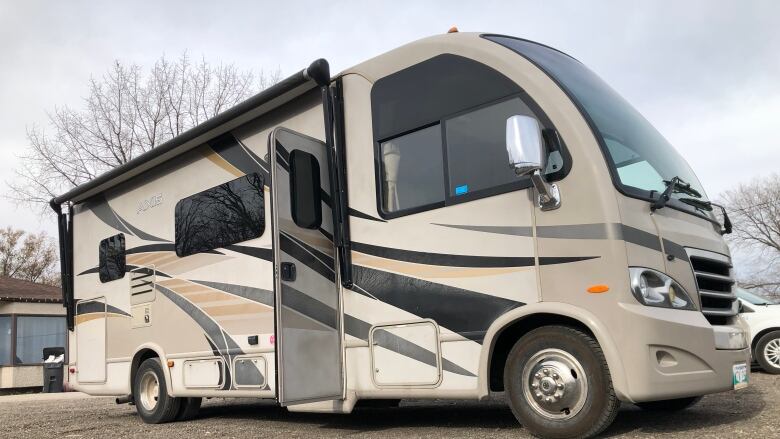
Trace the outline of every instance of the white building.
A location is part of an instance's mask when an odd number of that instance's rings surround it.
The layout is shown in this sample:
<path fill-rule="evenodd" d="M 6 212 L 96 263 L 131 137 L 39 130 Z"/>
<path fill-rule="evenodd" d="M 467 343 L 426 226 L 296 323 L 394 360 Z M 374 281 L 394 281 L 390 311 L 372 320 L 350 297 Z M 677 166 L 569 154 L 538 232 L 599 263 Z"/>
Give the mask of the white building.
<path fill-rule="evenodd" d="M 42 351 L 44 347 L 67 346 L 65 311 L 62 305 L 61 288 L 0 276 L 0 392 L 15 389 L 33 388 L 42 386 Z"/>

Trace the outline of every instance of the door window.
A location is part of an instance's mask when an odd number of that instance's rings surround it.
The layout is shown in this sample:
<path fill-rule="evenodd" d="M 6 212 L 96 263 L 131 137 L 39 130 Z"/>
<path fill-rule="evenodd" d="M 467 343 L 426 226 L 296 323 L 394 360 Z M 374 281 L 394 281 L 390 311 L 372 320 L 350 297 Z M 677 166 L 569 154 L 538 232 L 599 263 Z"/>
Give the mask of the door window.
<path fill-rule="evenodd" d="M 290 154 L 290 171 L 291 213 L 293 221 L 300 227 L 310 229 L 318 229 L 322 222 L 322 208 L 319 164 L 315 156 L 302 150 L 293 150 Z"/>

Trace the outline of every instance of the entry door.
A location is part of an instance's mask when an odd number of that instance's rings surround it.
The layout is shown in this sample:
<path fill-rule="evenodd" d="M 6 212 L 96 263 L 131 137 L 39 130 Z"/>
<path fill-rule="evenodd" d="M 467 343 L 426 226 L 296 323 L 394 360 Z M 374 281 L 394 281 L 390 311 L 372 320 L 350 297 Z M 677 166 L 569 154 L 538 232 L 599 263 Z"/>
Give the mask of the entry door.
<path fill-rule="evenodd" d="M 271 151 L 273 201 L 276 327 L 276 346 L 280 403 L 284 405 L 343 398 L 341 326 L 341 307 L 337 280 L 330 197 L 329 168 L 325 143 L 283 128 L 278 128 L 271 135 L 269 146 Z"/>

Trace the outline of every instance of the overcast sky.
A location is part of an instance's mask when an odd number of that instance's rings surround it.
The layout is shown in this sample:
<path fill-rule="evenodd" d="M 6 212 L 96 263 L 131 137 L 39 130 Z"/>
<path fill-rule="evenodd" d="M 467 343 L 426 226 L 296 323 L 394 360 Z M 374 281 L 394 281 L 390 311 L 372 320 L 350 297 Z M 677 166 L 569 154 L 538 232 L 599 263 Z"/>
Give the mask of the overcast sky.
<path fill-rule="evenodd" d="M 564 50 L 589 66 L 639 109 L 681 152 L 695 169 L 710 197 L 738 183 L 780 169 L 780 41 L 778 1 L 485 1 L 393 1 L 317 2 L 141 1 L 109 2 L 0 0 L 0 184 L 12 179 L 17 155 L 26 148 L 26 129 L 34 124 L 46 126 L 46 113 L 58 105 L 81 106 L 90 75 L 102 75 L 114 59 L 149 66 L 163 54 L 175 56 L 185 51 L 213 62 L 232 62 L 243 68 L 279 70 L 287 77 L 321 56 L 329 60 L 334 72 L 415 39 L 444 32 L 453 24 L 463 31 L 486 31 L 529 38 Z M 0 224 L 55 234 L 53 215 L 43 217 L 0 199 Z"/>

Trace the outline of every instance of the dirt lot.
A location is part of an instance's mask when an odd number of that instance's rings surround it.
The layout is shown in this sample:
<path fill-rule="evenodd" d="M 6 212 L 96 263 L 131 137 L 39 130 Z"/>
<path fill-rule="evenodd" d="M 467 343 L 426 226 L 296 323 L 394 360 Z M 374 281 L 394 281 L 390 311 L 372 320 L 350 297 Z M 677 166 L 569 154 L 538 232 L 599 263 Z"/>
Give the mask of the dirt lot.
<path fill-rule="evenodd" d="M 252 400 L 230 400 L 212 399 L 205 402 L 198 419 L 189 422 L 152 426 L 143 424 L 129 405 L 115 405 L 113 398 L 98 398 L 72 394 L 0 396 L 0 437 L 15 438 L 75 438 L 134 437 L 157 438 L 228 437 L 338 437 L 349 435 L 360 437 L 529 437 L 502 403 L 404 401 L 399 409 L 358 409 L 350 415 L 297 414 L 264 402 Z M 749 389 L 705 397 L 697 406 L 685 411 L 672 414 L 655 414 L 643 412 L 631 405 L 624 405 L 615 422 L 604 436 L 609 437 L 763 438 L 778 437 L 780 425 L 780 377 L 753 372 Z"/>

